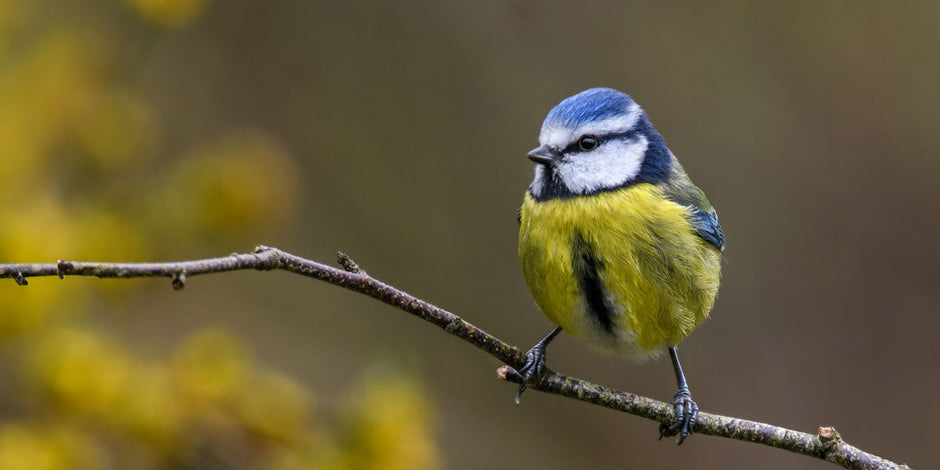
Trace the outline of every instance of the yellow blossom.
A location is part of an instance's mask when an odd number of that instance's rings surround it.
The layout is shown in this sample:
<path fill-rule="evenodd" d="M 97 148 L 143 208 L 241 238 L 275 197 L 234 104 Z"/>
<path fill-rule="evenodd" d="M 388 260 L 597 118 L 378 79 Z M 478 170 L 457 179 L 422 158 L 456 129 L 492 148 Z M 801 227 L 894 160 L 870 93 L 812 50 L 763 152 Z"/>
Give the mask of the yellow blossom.
<path fill-rule="evenodd" d="M 191 397 L 214 402 L 221 402 L 231 399 L 239 387 L 244 386 L 250 364 L 250 358 L 234 338 L 218 330 L 205 330 L 191 336 L 180 348 L 174 361 L 174 368 L 180 388 Z"/>
<path fill-rule="evenodd" d="M 110 338 L 87 331 L 75 329 L 64 329 L 46 335 L 35 350 L 32 360 L 32 371 L 42 391 L 54 399 L 63 410 L 94 416 L 108 416 L 120 392 L 126 385 L 133 370 L 125 352 Z"/>
<path fill-rule="evenodd" d="M 178 27 L 186 25 L 194 19 L 207 5 L 207 0 L 124 0 L 139 13 L 141 17 L 150 22 L 166 27 Z"/>
<path fill-rule="evenodd" d="M 302 436 L 305 428 L 310 423 L 312 402 L 310 395 L 294 381 L 278 374 L 266 373 L 251 378 L 249 385 L 243 388 L 239 397 L 237 413 L 247 428 L 268 438 L 284 442 L 294 442 Z"/>
<path fill-rule="evenodd" d="M 367 380 L 363 392 L 357 397 L 347 422 L 348 431 L 341 445 L 343 455 L 337 468 L 346 469 L 405 470 L 434 469 L 439 467 L 439 458 L 434 444 L 428 400 L 414 382 L 401 377 L 386 375 L 378 375 Z"/>

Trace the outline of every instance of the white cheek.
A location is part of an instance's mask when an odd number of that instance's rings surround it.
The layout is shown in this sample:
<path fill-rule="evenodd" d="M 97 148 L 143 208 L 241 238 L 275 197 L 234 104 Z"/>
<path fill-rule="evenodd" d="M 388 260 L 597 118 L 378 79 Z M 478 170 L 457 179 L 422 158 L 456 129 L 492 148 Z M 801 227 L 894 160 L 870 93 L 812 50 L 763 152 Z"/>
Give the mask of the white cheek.
<path fill-rule="evenodd" d="M 574 194 L 584 194 L 603 189 L 617 187 L 634 178 L 639 174 L 648 143 L 647 138 L 642 136 L 635 140 L 627 141 L 612 141 L 606 143 L 594 151 L 566 157 L 566 161 L 557 164 L 557 170 L 568 189 Z"/>

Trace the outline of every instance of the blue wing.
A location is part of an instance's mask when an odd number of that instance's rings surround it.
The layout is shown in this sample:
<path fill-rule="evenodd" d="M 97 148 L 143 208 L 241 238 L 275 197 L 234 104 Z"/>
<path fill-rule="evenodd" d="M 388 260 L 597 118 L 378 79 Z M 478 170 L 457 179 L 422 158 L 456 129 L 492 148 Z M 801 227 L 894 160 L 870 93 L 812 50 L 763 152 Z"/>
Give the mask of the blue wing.
<path fill-rule="evenodd" d="M 696 209 L 693 213 L 692 223 L 695 230 L 696 234 L 712 245 L 716 247 L 719 251 L 723 251 L 725 247 L 725 237 L 723 231 L 720 226 L 718 220 L 717 214 L 713 209 L 708 212 Z"/>

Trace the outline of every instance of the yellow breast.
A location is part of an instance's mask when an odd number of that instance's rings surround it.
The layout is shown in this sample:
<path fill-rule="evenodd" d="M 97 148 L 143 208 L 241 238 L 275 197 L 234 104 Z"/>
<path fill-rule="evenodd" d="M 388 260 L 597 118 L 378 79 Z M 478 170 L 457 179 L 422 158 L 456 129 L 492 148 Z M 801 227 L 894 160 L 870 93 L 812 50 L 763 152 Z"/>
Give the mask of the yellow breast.
<path fill-rule="evenodd" d="M 521 211 L 519 253 L 523 272 L 537 305 L 550 320 L 572 334 L 599 348 L 639 358 L 650 356 L 668 346 L 674 346 L 706 319 L 717 294 L 720 270 L 720 253 L 695 234 L 690 222 L 691 209 L 666 199 L 657 186 L 644 183 L 596 195 L 536 202 L 527 192 Z"/>

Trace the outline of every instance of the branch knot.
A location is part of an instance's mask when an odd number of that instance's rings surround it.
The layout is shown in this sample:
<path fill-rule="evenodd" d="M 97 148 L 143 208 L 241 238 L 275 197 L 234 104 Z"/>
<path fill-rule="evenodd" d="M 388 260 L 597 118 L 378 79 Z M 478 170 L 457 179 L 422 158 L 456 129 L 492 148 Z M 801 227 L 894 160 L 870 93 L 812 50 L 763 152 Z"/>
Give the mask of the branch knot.
<path fill-rule="evenodd" d="M 344 270 L 351 273 L 358 274 L 365 276 L 369 276 L 356 262 L 351 259 L 348 255 L 341 251 L 337 251 L 337 259 L 338 263 L 342 266 Z"/>

